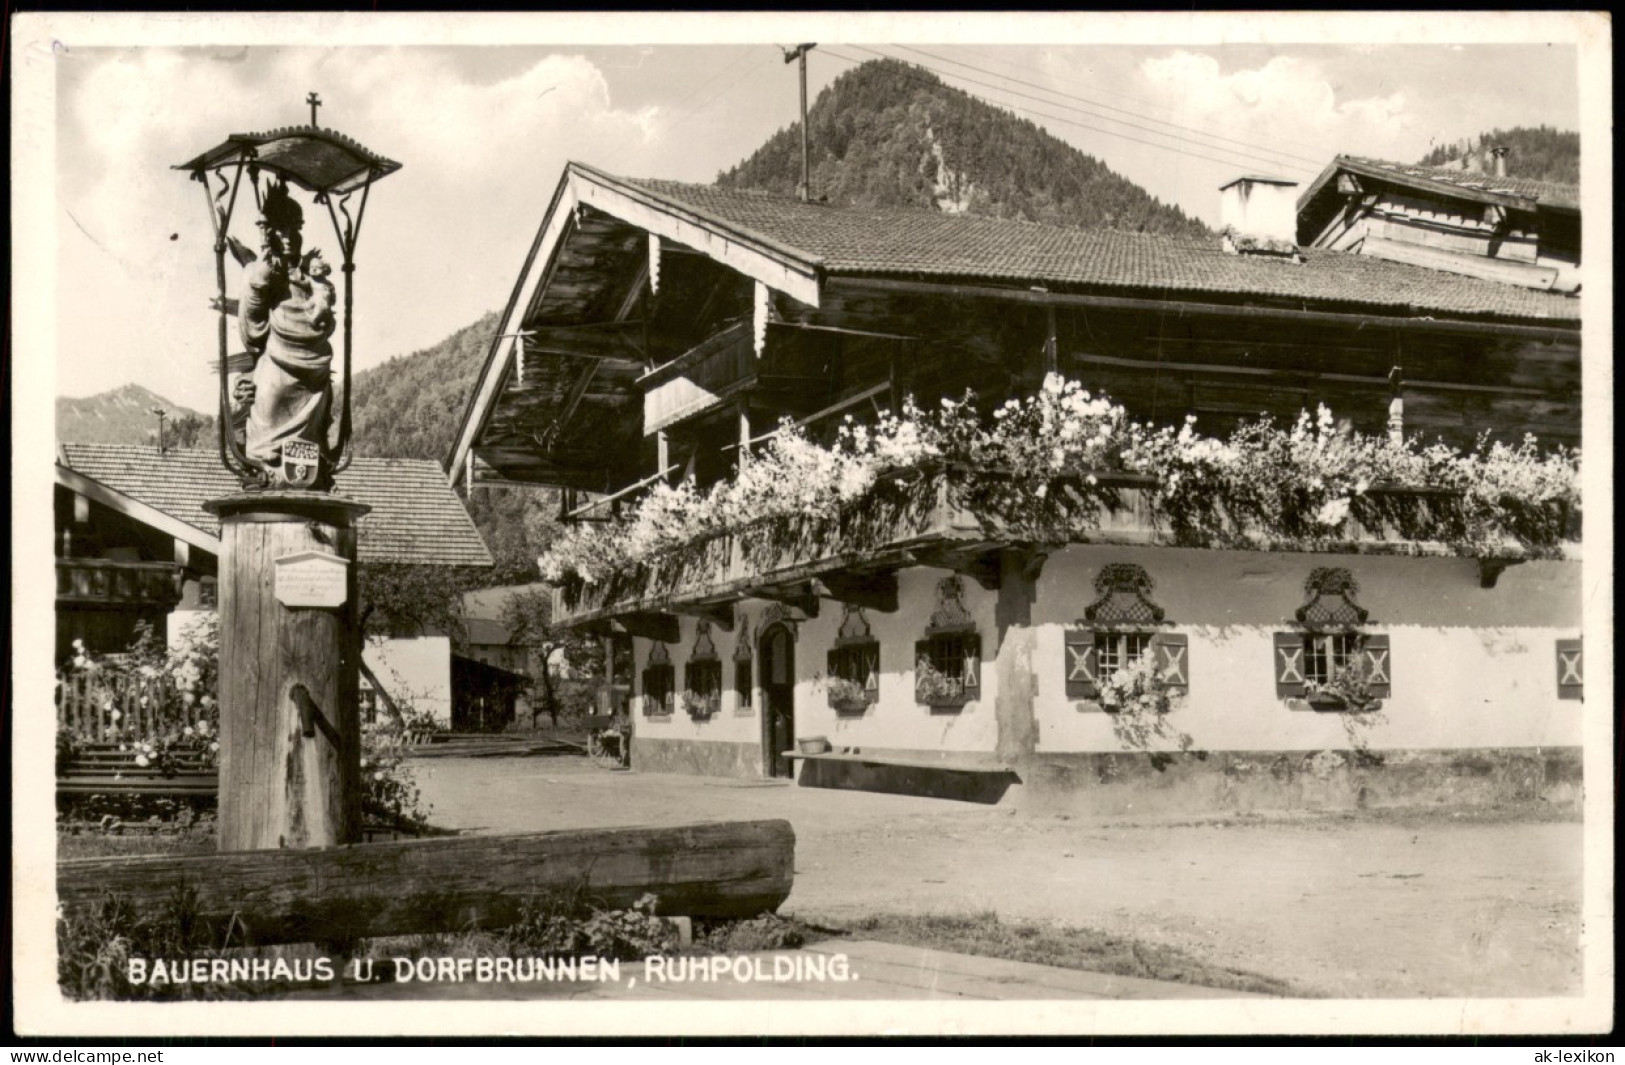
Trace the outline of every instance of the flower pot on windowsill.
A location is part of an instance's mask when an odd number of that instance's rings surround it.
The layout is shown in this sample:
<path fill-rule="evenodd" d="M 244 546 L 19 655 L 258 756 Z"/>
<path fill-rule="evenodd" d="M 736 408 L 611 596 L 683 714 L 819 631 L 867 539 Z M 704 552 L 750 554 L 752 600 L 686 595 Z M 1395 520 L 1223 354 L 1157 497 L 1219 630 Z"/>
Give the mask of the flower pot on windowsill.
<path fill-rule="evenodd" d="M 844 678 L 835 677 L 827 680 L 825 686 L 829 706 L 838 713 L 860 713 L 866 710 L 871 703 L 867 692 L 859 682 Z"/>
<path fill-rule="evenodd" d="M 701 720 L 706 719 L 714 715 L 720 707 L 720 698 L 715 695 L 704 696 L 691 694 L 683 696 L 683 708 L 690 717 Z"/>

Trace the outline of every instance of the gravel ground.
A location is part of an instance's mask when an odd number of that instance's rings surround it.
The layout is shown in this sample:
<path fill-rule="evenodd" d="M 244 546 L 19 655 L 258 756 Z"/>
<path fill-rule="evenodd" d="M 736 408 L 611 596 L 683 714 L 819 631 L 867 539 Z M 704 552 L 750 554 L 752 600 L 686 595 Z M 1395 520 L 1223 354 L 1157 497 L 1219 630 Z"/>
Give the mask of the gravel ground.
<path fill-rule="evenodd" d="M 1480 816 L 1453 821 L 1449 816 L 1216 820 L 1180 823 L 1062 818 L 949 801 L 754 782 L 599 770 L 580 758 L 447 758 L 411 762 L 437 825 L 484 833 L 683 823 L 730 819 L 786 818 L 798 835 L 795 887 L 783 911 L 810 922 L 844 924 L 867 914 L 995 911 L 1002 917 L 1081 925 L 1181 947 L 1213 963 L 1274 976 L 1312 993 L 1343 997 L 1520 997 L 1579 994 L 1582 826 L 1572 822 L 1488 821 Z"/>

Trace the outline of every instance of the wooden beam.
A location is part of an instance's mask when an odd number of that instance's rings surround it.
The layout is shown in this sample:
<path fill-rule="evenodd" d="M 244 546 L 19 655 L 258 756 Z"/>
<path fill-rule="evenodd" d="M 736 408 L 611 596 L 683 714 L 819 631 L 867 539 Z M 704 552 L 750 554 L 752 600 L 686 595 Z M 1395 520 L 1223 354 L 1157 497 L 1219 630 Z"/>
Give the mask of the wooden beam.
<path fill-rule="evenodd" d="M 1173 371 L 1221 376 L 1265 378 L 1291 382 L 1300 387 L 1309 387 L 1318 381 L 1368 385 L 1375 389 L 1387 390 L 1389 383 L 1387 376 L 1348 374 L 1202 363 L 1175 362 L 1078 353 L 1068 355 L 1069 361 L 1085 364 L 1116 367 L 1144 371 Z M 1549 390 L 1522 386 L 1494 385 L 1407 378 L 1404 383 L 1407 389 L 1455 391 L 1511 396 L 1543 397 L 1551 394 Z"/>
<path fill-rule="evenodd" d="M 1485 333 L 1500 336 L 1519 336 L 1553 340 L 1579 337 L 1579 304 L 1575 303 L 1575 318 L 1567 325 L 1532 325 L 1510 322 L 1444 319 L 1421 315 L 1407 316 L 1331 311 L 1315 311 L 1241 304 L 1219 304 L 1073 293 L 1056 293 L 995 286 L 914 281 L 874 278 L 839 278 L 826 283 L 830 293 L 837 296 L 841 290 L 908 293 L 953 298 L 981 298 L 1036 305 L 1080 306 L 1149 312 L 1166 316 L 1182 315 L 1334 323 L 1357 328 L 1413 328 L 1437 332 Z"/>
<path fill-rule="evenodd" d="M 672 607 L 675 613 L 704 620 L 725 631 L 732 632 L 735 626 L 735 616 L 732 602 L 711 604 L 687 604 Z"/>
<path fill-rule="evenodd" d="M 794 831 L 786 820 L 758 820 L 653 828 L 592 829 L 515 835 L 475 836 L 363 844 L 301 851 L 277 849 L 198 855 L 74 859 L 57 863 L 59 905 L 72 914 L 96 907 L 111 893 L 142 917 L 157 917 L 173 905 L 177 891 L 188 891 L 192 909 L 212 940 L 254 945 L 290 942 L 345 943 L 364 938 L 506 928 L 520 920 L 529 900 L 550 892 L 567 893 L 585 886 L 587 896 L 602 909 L 625 909 L 646 892 L 658 896 L 660 914 L 714 917 L 752 917 L 775 910 L 788 897 L 793 881 Z"/>
<path fill-rule="evenodd" d="M 750 594 L 754 597 L 780 603 L 799 611 L 808 619 L 819 617 L 820 601 L 817 595 L 813 593 L 807 584 L 796 587 L 767 587 L 751 590 Z"/>
<path fill-rule="evenodd" d="M 669 614 L 649 612 L 618 615 L 615 619 L 628 634 L 670 644 L 680 642 L 680 624 L 678 618 Z"/>
<path fill-rule="evenodd" d="M 995 591 L 999 588 L 1001 568 L 998 550 L 981 546 L 969 549 L 958 549 L 945 546 L 928 546 L 910 551 L 913 557 L 920 565 L 946 569 L 974 580 L 986 590 Z"/>
<path fill-rule="evenodd" d="M 562 326 L 532 326 L 527 332 L 524 347 L 527 354 L 551 353 L 582 357 L 619 359 L 641 363 L 644 357 L 642 348 L 643 322 L 634 320 Z"/>
<path fill-rule="evenodd" d="M 693 248 L 759 282 L 815 308 L 819 302 L 818 265 L 808 260 L 803 252 L 711 216 L 703 216 L 647 190 L 622 182 L 613 176 L 576 162 L 568 165 L 566 179 L 578 201 L 670 241 Z"/>
<path fill-rule="evenodd" d="M 818 595 L 851 605 L 886 613 L 895 613 L 898 608 L 898 578 L 895 570 L 857 574 L 832 572 L 825 574 L 812 582 L 812 588 Z"/>

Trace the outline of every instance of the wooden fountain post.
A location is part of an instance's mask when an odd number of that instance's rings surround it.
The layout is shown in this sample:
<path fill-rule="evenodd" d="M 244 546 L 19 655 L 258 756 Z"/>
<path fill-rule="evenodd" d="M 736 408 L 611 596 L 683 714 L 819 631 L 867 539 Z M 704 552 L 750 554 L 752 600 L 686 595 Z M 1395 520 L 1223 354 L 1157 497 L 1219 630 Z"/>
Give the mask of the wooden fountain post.
<path fill-rule="evenodd" d="M 361 835 L 360 734 L 357 691 L 361 643 L 357 611 L 356 520 L 370 508 L 327 493 L 293 490 L 236 493 L 205 504 L 221 521 L 219 608 L 221 622 L 219 684 L 220 713 L 219 846 L 221 851 L 312 848 L 359 842 Z"/>

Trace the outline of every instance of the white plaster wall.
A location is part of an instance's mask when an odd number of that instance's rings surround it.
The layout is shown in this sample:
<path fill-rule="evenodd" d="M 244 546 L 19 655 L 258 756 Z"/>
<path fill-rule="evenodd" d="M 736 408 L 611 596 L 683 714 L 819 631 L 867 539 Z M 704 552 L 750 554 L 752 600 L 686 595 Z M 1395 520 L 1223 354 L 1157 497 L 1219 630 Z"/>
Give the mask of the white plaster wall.
<path fill-rule="evenodd" d="M 1480 588 L 1476 563 L 1466 560 L 1087 547 L 1072 547 L 1049 557 L 1033 612 L 1037 640 L 1039 751 L 1121 751 L 1108 715 L 1064 696 L 1064 631 L 1096 596 L 1091 583 L 1102 565 L 1115 561 L 1143 565 L 1156 584 L 1153 596 L 1177 632 L 1188 634 L 1191 687 L 1182 707 L 1170 714 L 1169 725 L 1190 735 L 1201 750 L 1287 750 L 1347 746 L 1344 715 L 1292 710 L 1275 696 L 1272 633 L 1291 630 L 1292 613 L 1303 603 L 1303 582 L 1314 566 L 1346 566 L 1360 583 L 1359 602 L 1372 616 L 1366 631 L 1390 635 L 1393 685 L 1380 722 L 1360 731 L 1375 749 L 1579 745 L 1583 703 L 1557 699 L 1554 640 L 1580 634 L 1579 564 L 1550 562 L 1527 563 L 1506 569 L 1493 589 Z"/>
<path fill-rule="evenodd" d="M 694 719 L 679 705 L 686 665 L 693 653 L 697 621 L 686 617 L 680 618 L 680 641 L 665 647 L 674 670 L 679 699 L 670 717 L 645 717 L 642 676 L 654 641 L 634 637 L 634 691 L 630 707 L 634 720 L 634 734 L 652 739 L 704 741 L 759 744 L 761 740 L 761 692 L 754 691 L 752 707 L 742 715 L 734 687 L 734 653 L 739 640 L 756 631 L 750 603 L 736 605 L 734 630 L 730 632 L 711 625 L 711 640 L 722 663 L 722 692 L 720 710 L 706 719 Z"/>
<path fill-rule="evenodd" d="M 865 611 L 872 635 L 880 642 L 880 700 L 860 714 L 836 714 L 815 679 L 826 672 L 828 651 L 833 647 L 844 613 L 840 603 L 823 600 L 819 617 L 802 623 L 796 647 L 796 731 L 799 736 L 824 735 L 834 747 L 971 752 L 992 752 L 996 746 L 997 730 L 994 709 L 997 687 L 993 660 L 998 646 L 993 614 L 997 594 L 987 592 L 972 580 L 962 579 L 964 606 L 976 621 L 982 652 L 981 697 L 956 711 L 937 711 L 914 700 L 914 650 L 936 608 L 936 584 L 950 573 L 932 568 L 912 568 L 899 573 L 899 610 L 893 614 Z"/>
<path fill-rule="evenodd" d="M 166 646 L 173 650 L 180 645 L 188 629 L 201 620 L 213 616 L 214 610 L 177 610 L 168 614 L 166 620 Z"/>
<path fill-rule="evenodd" d="M 416 710 L 433 714 L 442 725 L 449 727 L 451 720 L 451 647 L 448 637 L 438 635 L 413 638 L 400 638 L 381 641 L 367 640 L 363 648 L 363 659 L 382 685 L 397 702 L 409 699 Z"/>

